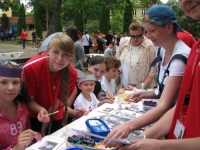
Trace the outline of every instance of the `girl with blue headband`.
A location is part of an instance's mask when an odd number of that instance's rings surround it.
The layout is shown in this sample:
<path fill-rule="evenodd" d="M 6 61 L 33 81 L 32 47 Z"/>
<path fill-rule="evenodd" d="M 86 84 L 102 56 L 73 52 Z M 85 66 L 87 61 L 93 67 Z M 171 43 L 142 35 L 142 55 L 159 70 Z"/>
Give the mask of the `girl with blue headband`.
<path fill-rule="evenodd" d="M 28 110 L 26 105 L 29 101 L 28 93 L 26 89 L 25 85 L 21 79 L 21 74 L 22 70 L 17 63 L 10 61 L 4 60 L 0 62 L 0 149 L 12 150 L 22 150 L 29 146 L 34 138 L 38 139 L 37 140 L 41 139 L 41 135 L 37 133 L 29 129 L 31 128 L 28 115 Z M 46 121 L 49 121 L 49 116 L 42 119 L 46 119 Z M 40 118 L 38 118 L 41 122 Z"/>

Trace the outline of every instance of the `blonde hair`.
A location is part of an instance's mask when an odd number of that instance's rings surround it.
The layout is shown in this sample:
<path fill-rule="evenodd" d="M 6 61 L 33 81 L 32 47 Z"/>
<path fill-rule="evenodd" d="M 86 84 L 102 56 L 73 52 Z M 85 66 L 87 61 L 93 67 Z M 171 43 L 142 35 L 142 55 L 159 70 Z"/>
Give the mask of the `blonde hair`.
<path fill-rule="evenodd" d="M 144 15 L 143 19 L 143 23 L 148 22 L 150 19 L 149 15 L 145 14 L 147 15 Z"/>
<path fill-rule="evenodd" d="M 135 20 L 137 21 L 132 22 L 129 27 L 129 30 L 140 30 L 141 29 L 143 33 L 144 31 L 144 26 L 140 20 Z"/>
<path fill-rule="evenodd" d="M 66 54 L 73 58 L 74 58 L 75 54 L 74 42 L 72 40 L 68 35 L 62 34 L 56 34 L 51 40 L 48 46 L 48 51 L 51 47 L 55 47 L 61 49 L 62 51 L 68 53 Z M 67 116 L 68 118 L 67 112 L 68 102 L 67 104 L 69 85 L 69 76 L 71 71 L 70 70 L 69 65 L 64 68 L 62 72 L 61 82 L 60 89 L 60 94 L 62 94 L 62 102 L 64 103 L 65 107 L 65 111 L 63 120 L 62 124 L 63 126 L 66 125 L 67 121 Z"/>
<path fill-rule="evenodd" d="M 68 53 L 66 54 L 73 58 L 75 57 L 75 50 L 74 43 L 70 37 L 68 35 L 64 34 L 56 34 L 51 40 L 48 45 L 47 49 L 49 50 L 50 48 L 55 47 L 61 49 L 62 51 Z"/>

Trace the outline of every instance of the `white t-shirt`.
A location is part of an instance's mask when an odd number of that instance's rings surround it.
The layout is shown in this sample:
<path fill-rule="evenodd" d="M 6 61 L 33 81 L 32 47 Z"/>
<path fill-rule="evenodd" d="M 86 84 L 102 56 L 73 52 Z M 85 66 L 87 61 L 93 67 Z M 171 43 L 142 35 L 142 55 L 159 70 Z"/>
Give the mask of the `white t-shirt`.
<path fill-rule="evenodd" d="M 92 100 L 90 101 L 92 102 L 90 102 L 84 98 L 84 97 L 81 92 L 76 99 L 73 105 L 74 105 L 74 109 L 80 109 L 85 108 L 86 110 L 86 111 L 90 112 L 98 107 L 98 104 L 99 102 L 95 95 L 92 93 L 90 95 Z"/>
<path fill-rule="evenodd" d="M 171 63 L 169 69 L 168 67 L 169 72 L 169 76 L 183 76 L 184 74 L 185 69 L 186 65 L 182 60 L 178 59 L 174 59 Z M 171 59 L 174 55 L 178 54 L 181 54 L 185 56 L 187 59 L 191 49 L 182 41 L 180 40 L 179 39 L 175 45 L 173 53 L 171 57 Z M 168 65 L 168 64 L 164 66 L 162 65 L 164 60 L 165 59 L 162 59 L 160 67 L 159 80 L 160 84 L 162 82 L 163 76 L 164 73 Z M 164 48 L 161 48 L 160 53 L 161 57 L 164 58 L 165 58 L 165 52 L 166 52 Z M 167 75 L 164 80 L 163 84 L 166 85 L 166 84 L 168 77 Z M 158 87 L 154 90 L 156 91 L 160 88 Z"/>
<path fill-rule="evenodd" d="M 131 46 L 130 50 L 127 54 L 124 60 L 124 65 L 125 63 L 128 67 L 128 80 L 129 84 L 138 84 L 137 77 L 136 79 L 137 74 L 137 70 L 138 64 L 137 66 L 138 60 L 138 53 L 139 47 L 135 47 Z"/>
<path fill-rule="evenodd" d="M 116 84 L 114 79 L 111 79 L 111 82 L 108 82 L 104 76 L 103 76 L 101 81 L 100 81 L 102 89 L 102 91 L 105 91 L 106 93 L 106 95 L 110 94 L 114 94 L 112 95 L 116 94 Z"/>
<path fill-rule="evenodd" d="M 87 34 L 84 34 L 82 37 L 82 42 L 83 46 L 89 46 L 89 37 L 91 37 Z"/>

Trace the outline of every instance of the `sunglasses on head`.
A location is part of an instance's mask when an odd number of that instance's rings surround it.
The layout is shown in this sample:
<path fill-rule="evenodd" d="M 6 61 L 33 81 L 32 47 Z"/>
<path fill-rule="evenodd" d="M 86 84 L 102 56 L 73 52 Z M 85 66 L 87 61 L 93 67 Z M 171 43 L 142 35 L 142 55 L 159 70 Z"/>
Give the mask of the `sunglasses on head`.
<path fill-rule="evenodd" d="M 136 39 L 138 39 L 142 37 L 144 35 L 140 34 L 142 35 L 131 35 L 130 34 L 131 38 Z"/>

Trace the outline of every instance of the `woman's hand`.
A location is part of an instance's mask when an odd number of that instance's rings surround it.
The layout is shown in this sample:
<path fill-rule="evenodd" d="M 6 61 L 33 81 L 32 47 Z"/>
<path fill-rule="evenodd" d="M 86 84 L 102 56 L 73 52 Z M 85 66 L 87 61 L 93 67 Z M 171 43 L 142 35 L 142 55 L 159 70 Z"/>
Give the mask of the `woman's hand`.
<path fill-rule="evenodd" d="M 111 132 L 106 136 L 109 138 L 121 138 L 119 139 L 127 138 L 130 132 L 131 132 L 129 128 L 130 124 L 129 123 L 125 123 L 123 124 L 122 124 L 118 126 L 111 130 Z M 118 147 L 122 145 L 121 143 L 113 142 L 106 140 L 104 140 L 105 147 Z"/>
<path fill-rule="evenodd" d="M 39 112 L 37 118 L 40 122 L 49 122 L 50 120 L 48 113 L 48 111 L 44 108 L 42 108 Z"/>
<path fill-rule="evenodd" d="M 16 150 L 23 150 L 28 147 L 34 138 L 35 137 L 39 136 L 38 135 L 38 133 L 33 131 L 29 129 L 28 130 L 21 132 L 19 136 L 18 135 L 18 140 L 16 145 L 11 149 Z"/>
<path fill-rule="evenodd" d="M 143 89 L 147 86 L 146 85 L 145 83 L 140 83 L 136 85 L 136 88 L 139 89 Z"/>
<path fill-rule="evenodd" d="M 142 140 L 138 140 L 130 141 L 131 143 L 130 145 L 126 145 L 120 148 L 119 150 L 148 150 L 146 149 L 151 150 L 160 150 L 160 142 L 159 140 L 151 139 L 144 139 Z"/>
<path fill-rule="evenodd" d="M 142 96 L 141 92 L 134 92 L 130 94 L 124 99 L 127 101 L 139 102 L 142 98 Z"/>

